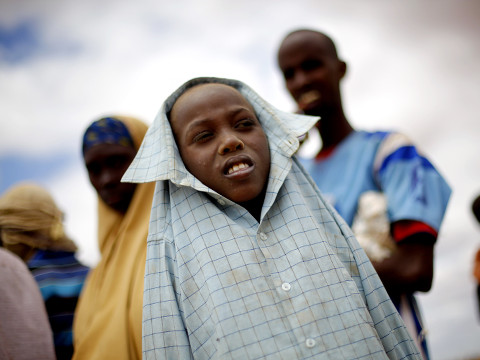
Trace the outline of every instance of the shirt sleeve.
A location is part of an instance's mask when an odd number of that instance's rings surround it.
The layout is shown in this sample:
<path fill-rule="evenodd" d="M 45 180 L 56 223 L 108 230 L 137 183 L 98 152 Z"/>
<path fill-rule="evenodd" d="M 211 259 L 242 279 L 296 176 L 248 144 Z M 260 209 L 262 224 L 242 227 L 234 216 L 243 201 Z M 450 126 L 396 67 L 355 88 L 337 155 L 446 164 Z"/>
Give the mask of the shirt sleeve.
<path fill-rule="evenodd" d="M 427 158 L 422 155 L 419 151 L 405 135 L 398 133 L 390 133 L 379 146 L 374 163 L 374 176 L 381 190 L 386 194 L 388 201 L 388 215 L 391 223 L 402 220 L 415 220 L 426 224 L 438 232 L 446 210 L 451 193 L 450 187 L 445 180 Z"/>
<path fill-rule="evenodd" d="M 168 242 L 160 240 L 149 240 L 147 247 L 147 257 L 145 275 L 144 304 L 143 315 L 143 359 L 192 359 L 189 342 L 180 307 L 181 294 L 176 290 L 177 274 L 174 246 Z"/>
<path fill-rule="evenodd" d="M 393 238 L 397 243 L 412 236 L 418 234 L 422 233 L 430 235 L 429 238 L 436 240 L 438 234 L 437 231 L 428 225 L 422 222 L 413 220 L 401 220 L 403 221 L 398 221 L 392 224 L 392 232 Z"/>

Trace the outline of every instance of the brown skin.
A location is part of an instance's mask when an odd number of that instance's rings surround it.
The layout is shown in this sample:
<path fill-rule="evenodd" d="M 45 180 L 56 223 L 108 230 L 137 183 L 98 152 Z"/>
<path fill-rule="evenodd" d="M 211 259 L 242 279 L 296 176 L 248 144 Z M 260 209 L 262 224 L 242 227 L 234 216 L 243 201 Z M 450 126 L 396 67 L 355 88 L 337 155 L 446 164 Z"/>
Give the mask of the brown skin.
<path fill-rule="evenodd" d="M 116 144 L 99 144 L 87 149 L 84 154 L 84 161 L 89 174 L 90 181 L 100 197 L 108 206 L 121 213 L 125 214 L 128 208 L 136 188 L 136 184 L 130 183 L 122 183 L 121 179 L 134 158 L 137 152 L 135 148 Z"/>
<path fill-rule="evenodd" d="M 319 32 L 307 30 L 299 30 L 288 35 L 281 44 L 278 53 L 278 64 L 284 76 L 286 87 L 296 102 L 301 112 L 310 115 L 321 116 L 321 120 L 316 124 L 323 142 L 323 147 L 320 151 L 336 146 L 350 134 L 353 130 L 344 113 L 341 96 L 340 83 L 346 73 L 347 64 L 338 58 L 333 42 L 330 38 Z M 425 292 L 430 290 L 433 278 L 433 266 L 434 244 L 430 235 L 417 234 L 413 240 L 398 242 L 398 251 L 389 258 L 381 262 L 372 262 L 391 297 L 396 298 L 398 294 L 419 291 Z"/>
<path fill-rule="evenodd" d="M 170 122 L 181 156 L 186 167 L 192 174 L 204 184 L 218 193 L 246 208 L 258 221 L 260 216 L 265 194 L 270 166 L 270 157 L 268 141 L 252 107 L 242 95 L 234 88 L 223 84 L 202 84 L 189 89 L 178 98 L 171 111 Z M 233 168 L 241 164 L 240 168 Z"/>
<path fill-rule="evenodd" d="M 433 277 L 434 244 L 428 238 L 424 241 L 420 238 L 415 241 L 403 241 L 398 244 L 396 253 L 390 257 L 380 262 L 371 261 L 374 266 L 390 296 L 394 299 L 398 301 L 398 296 L 403 293 L 412 293 L 418 291 L 427 292 L 431 289 Z"/>

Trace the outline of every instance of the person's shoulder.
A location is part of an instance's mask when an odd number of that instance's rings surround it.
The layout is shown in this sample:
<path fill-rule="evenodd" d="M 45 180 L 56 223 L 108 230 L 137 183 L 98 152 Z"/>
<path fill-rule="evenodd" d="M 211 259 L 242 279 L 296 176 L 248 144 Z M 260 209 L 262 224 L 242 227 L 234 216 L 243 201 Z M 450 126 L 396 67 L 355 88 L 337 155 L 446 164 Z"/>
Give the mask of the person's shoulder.
<path fill-rule="evenodd" d="M 389 135 L 398 133 L 398 132 L 391 130 L 360 130 L 356 132 L 358 133 L 365 137 L 370 138 L 383 139 L 389 136 Z"/>
<path fill-rule="evenodd" d="M 18 281 L 17 276 L 25 280 L 25 277 L 32 277 L 31 273 L 25 262 L 18 256 L 12 252 L 3 248 L 0 248 L 0 263 L 2 282 L 7 277 L 9 282 L 14 281 Z"/>
<path fill-rule="evenodd" d="M 352 134 L 352 138 L 356 138 L 355 142 L 356 141 L 366 142 L 371 143 L 375 143 L 379 144 L 390 137 L 393 134 L 397 134 L 399 133 L 389 130 L 367 130 L 363 129 L 361 130 L 357 130 Z"/>
<path fill-rule="evenodd" d="M 401 147 L 406 146 L 411 147 L 415 147 L 415 145 L 410 137 L 404 133 L 400 131 L 396 130 L 376 130 L 374 131 L 362 131 L 364 137 L 370 141 L 378 142 L 382 146 L 388 145 L 386 146 L 390 147 L 392 146 L 397 147 Z"/>
<path fill-rule="evenodd" d="M 10 251 L 3 248 L 0 248 L 0 266 L 4 267 L 17 268 L 26 268 L 26 266 L 22 259 L 18 256 Z"/>

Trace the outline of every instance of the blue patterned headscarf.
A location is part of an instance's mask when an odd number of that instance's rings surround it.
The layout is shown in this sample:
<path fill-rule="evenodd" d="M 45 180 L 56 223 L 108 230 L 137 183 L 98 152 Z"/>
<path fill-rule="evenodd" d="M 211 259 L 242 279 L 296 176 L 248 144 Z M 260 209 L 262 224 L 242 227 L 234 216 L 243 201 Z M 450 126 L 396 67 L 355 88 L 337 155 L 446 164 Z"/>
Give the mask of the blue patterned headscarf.
<path fill-rule="evenodd" d="M 83 155 L 90 148 L 99 144 L 115 144 L 130 147 L 134 147 L 133 139 L 127 128 L 123 122 L 113 117 L 105 117 L 92 123 L 85 131 L 83 139 Z"/>

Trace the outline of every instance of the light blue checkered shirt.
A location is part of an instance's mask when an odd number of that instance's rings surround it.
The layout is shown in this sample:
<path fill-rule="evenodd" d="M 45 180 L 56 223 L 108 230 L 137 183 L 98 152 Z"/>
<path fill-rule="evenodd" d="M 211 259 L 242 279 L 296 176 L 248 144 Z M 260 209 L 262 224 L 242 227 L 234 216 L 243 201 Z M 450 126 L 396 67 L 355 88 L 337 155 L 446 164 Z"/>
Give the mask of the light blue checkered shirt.
<path fill-rule="evenodd" d="M 123 180 L 138 182 L 157 181 L 148 238 L 143 317 L 143 359 L 420 359 L 418 352 L 371 264 L 347 225 L 323 199 L 317 187 L 293 155 L 298 147 L 297 137 L 311 127 L 317 119 L 284 113 L 272 107 L 245 85 L 232 80 L 199 79 L 195 82 L 222 82 L 235 86 L 252 104 L 269 140 L 271 155 L 271 166 L 267 192 L 259 224 L 246 210 L 203 185 L 186 170 L 176 147 L 166 115 L 174 101 L 188 84 L 176 91 L 165 103 L 150 129 L 136 158 L 125 175 Z"/>

